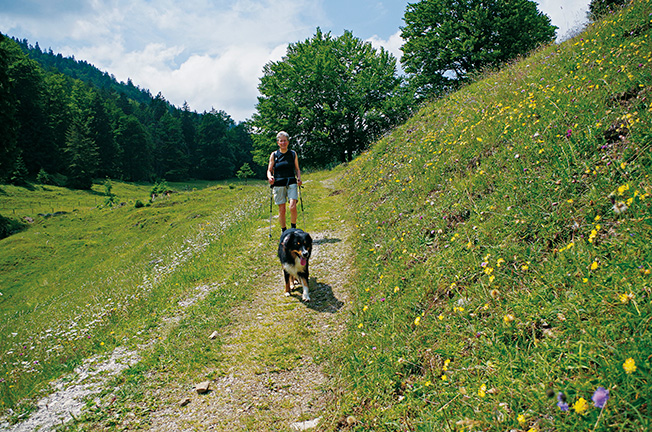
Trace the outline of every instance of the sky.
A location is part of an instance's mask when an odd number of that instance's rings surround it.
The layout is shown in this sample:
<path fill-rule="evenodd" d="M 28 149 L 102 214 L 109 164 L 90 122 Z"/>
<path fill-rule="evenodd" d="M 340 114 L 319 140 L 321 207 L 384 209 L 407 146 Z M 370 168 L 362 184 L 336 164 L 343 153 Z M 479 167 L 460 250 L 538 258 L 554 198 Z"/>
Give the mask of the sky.
<path fill-rule="evenodd" d="M 0 0 L 0 32 L 9 36 L 27 40 L 32 46 L 38 42 L 41 49 L 87 61 L 123 82 L 130 78 L 134 84 L 154 95 L 161 93 L 166 100 L 179 107 L 187 101 L 192 111 L 202 112 L 214 109 L 225 111 L 237 122 L 249 119 L 255 111 L 258 93 L 257 89 L 265 63 L 281 60 L 289 44 L 312 38 L 317 28 L 336 37 L 348 29 L 357 38 L 370 42 L 377 48 L 383 47 L 400 60 L 402 42 L 400 35 L 406 5 L 418 0 L 109 0 Z M 541 11 L 549 16 L 560 40 L 586 23 L 586 13 L 590 0 L 535 0 Z"/>

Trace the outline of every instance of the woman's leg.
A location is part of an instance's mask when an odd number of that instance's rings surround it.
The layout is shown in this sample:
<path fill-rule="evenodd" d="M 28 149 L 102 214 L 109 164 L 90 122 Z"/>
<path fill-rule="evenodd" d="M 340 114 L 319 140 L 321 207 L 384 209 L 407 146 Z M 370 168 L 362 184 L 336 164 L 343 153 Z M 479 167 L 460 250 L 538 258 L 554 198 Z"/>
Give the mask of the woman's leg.
<path fill-rule="evenodd" d="M 278 206 L 279 210 L 279 224 L 282 229 L 287 227 L 286 226 L 286 204 L 284 203 L 285 204 L 281 204 Z"/>
<path fill-rule="evenodd" d="M 290 204 L 291 225 L 292 223 L 294 227 L 295 225 L 296 227 L 297 219 L 297 200 L 291 199 L 289 200 Z"/>

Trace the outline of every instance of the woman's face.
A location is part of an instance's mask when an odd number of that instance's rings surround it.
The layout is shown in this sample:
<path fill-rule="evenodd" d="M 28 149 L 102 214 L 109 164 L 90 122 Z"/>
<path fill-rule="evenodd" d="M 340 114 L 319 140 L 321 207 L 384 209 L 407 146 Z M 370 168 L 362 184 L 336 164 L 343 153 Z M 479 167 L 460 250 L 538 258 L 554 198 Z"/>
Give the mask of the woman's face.
<path fill-rule="evenodd" d="M 286 151 L 289 144 L 289 141 L 287 137 L 283 136 L 280 136 L 277 140 L 277 144 L 278 144 L 281 151 Z"/>

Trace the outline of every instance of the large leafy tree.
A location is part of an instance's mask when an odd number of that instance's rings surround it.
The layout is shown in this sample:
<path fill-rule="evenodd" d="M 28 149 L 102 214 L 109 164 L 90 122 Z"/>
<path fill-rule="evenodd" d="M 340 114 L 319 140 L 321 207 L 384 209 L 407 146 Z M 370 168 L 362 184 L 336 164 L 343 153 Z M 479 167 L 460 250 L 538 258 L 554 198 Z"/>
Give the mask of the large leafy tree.
<path fill-rule="evenodd" d="M 552 25 L 548 16 L 538 11 L 536 2 L 529 0 L 422 0 L 413 4 L 408 4 L 404 17 L 405 23 L 401 35 L 405 42 L 402 48 L 404 54 L 401 60 L 405 70 L 422 96 L 442 93 L 467 80 L 472 73 L 498 66 L 505 62 L 527 53 L 541 44 L 548 43 L 555 39 L 556 27 Z"/>
<path fill-rule="evenodd" d="M 301 153 L 302 163 L 311 166 L 319 166 L 344 161 L 363 149 L 381 134 L 406 117 L 411 101 L 402 84 L 402 79 L 396 73 L 396 59 L 384 49 L 377 51 L 368 43 L 356 38 L 348 31 L 339 37 L 332 37 L 318 29 L 313 38 L 290 45 L 284 59 L 266 64 L 259 85 L 260 95 L 252 123 L 254 131 L 255 162 L 266 166 L 270 152 L 276 148 L 274 137 L 279 130 L 286 130 L 292 138 L 293 147 Z"/>

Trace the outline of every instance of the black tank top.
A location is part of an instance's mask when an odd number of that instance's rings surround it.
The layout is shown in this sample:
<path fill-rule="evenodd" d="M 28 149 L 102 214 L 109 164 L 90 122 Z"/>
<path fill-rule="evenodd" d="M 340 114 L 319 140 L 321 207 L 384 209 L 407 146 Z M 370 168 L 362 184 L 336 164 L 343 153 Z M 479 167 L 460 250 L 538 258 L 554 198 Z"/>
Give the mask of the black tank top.
<path fill-rule="evenodd" d="M 275 161 L 274 168 L 274 175 L 275 181 L 274 186 L 285 186 L 296 183 L 295 170 L 295 153 L 292 149 L 283 154 L 280 150 L 276 150 L 274 156 Z"/>

